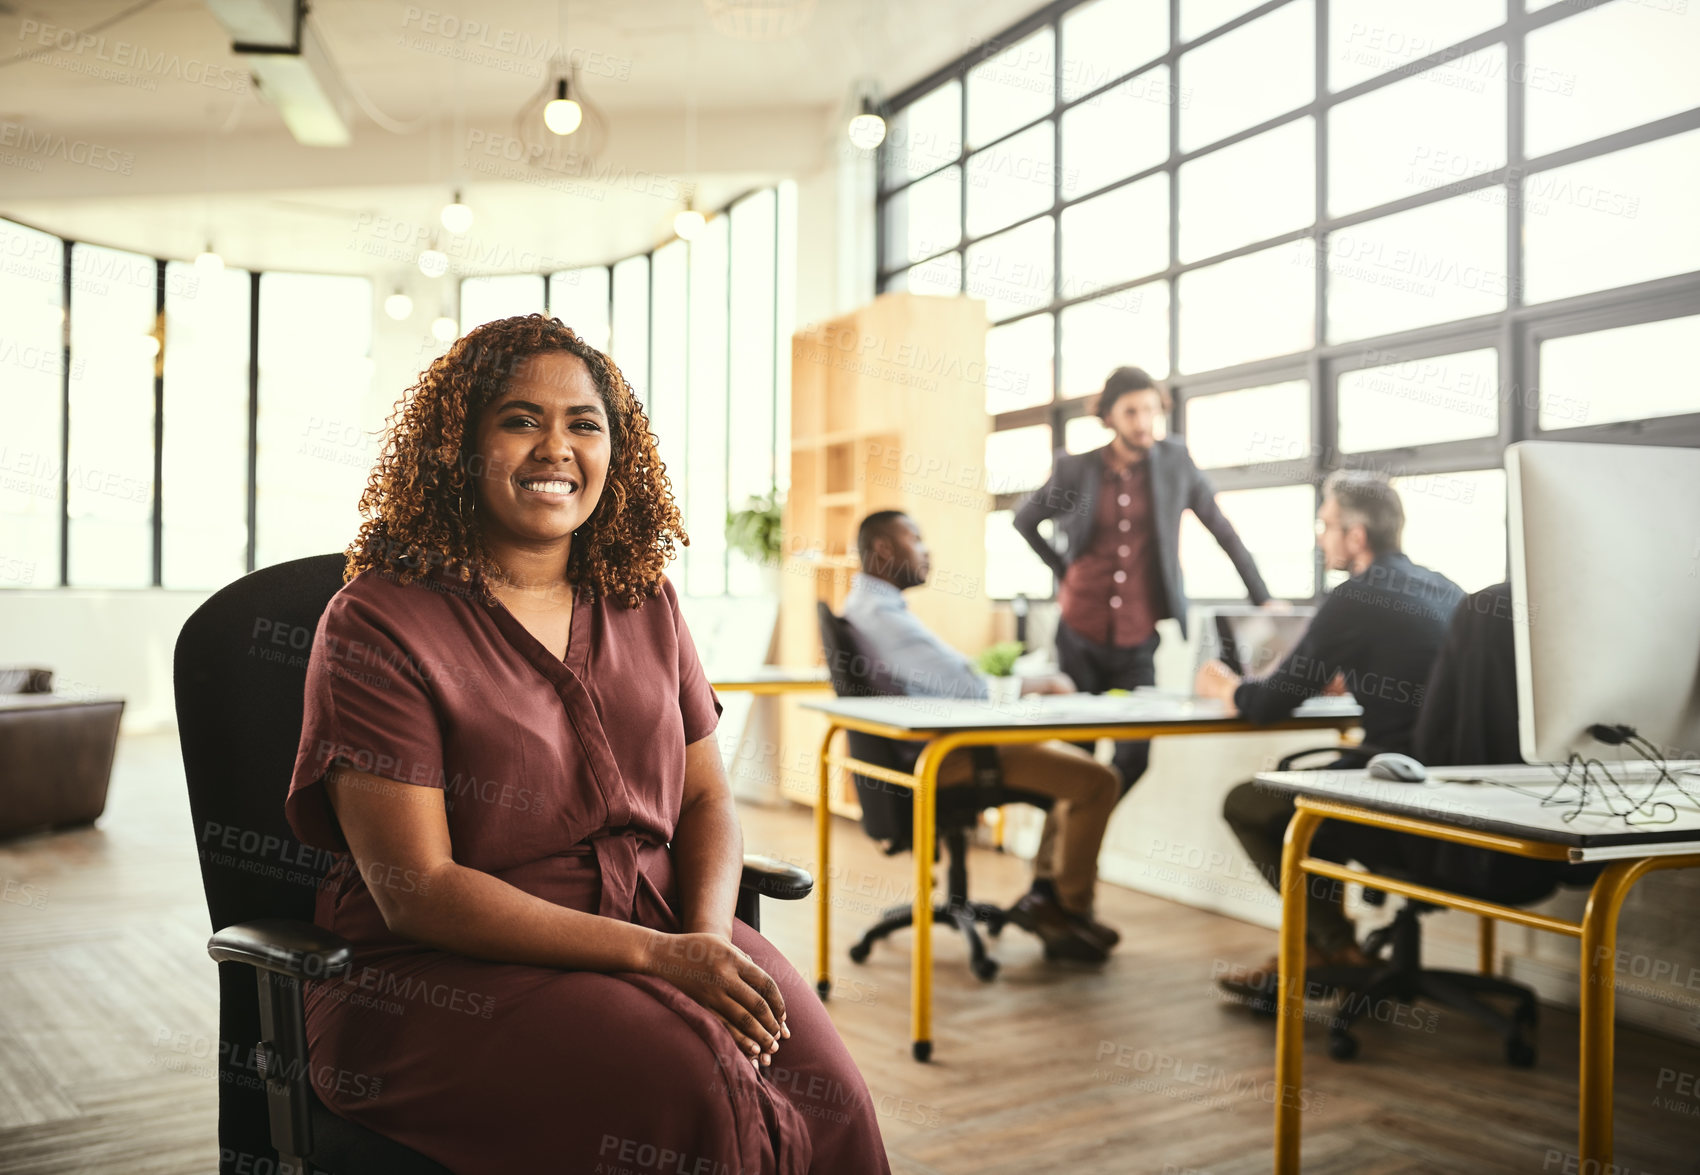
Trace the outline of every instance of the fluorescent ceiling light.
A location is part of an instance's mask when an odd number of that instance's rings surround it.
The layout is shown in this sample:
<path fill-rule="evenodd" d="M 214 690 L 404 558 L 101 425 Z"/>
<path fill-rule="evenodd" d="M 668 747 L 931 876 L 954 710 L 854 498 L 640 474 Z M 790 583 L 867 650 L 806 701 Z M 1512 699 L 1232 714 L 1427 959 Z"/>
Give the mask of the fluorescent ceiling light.
<path fill-rule="evenodd" d="M 306 23 L 302 0 L 205 0 L 209 8 L 231 35 L 233 52 L 243 58 L 257 84 L 260 95 L 278 109 L 295 140 L 306 146 L 347 146 L 351 141 L 352 102 L 337 68 L 311 26 Z"/>

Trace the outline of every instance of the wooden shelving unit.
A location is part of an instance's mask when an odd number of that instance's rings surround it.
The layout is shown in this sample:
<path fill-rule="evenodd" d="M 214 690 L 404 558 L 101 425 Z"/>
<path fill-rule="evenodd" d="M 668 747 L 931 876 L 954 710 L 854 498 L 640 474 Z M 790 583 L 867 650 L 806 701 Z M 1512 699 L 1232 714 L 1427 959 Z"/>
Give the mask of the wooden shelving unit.
<path fill-rule="evenodd" d="M 985 473 L 985 311 L 978 299 L 892 293 L 850 314 L 798 332 L 792 339 L 792 479 L 785 510 L 785 560 L 780 609 L 780 663 L 791 665 L 822 664 L 815 605 L 821 599 L 840 612 L 857 565 L 855 534 L 861 519 L 874 510 L 901 509 L 916 519 L 932 554 L 933 577 L 929 585 L 905 593 L 911 610 L 944 639 L 971 655 L 992 640 L 991 607 L 985 595 L 984 518 L 992 506 Z M 788 798 L 812 804 L 816 789 L 815 760 L 825 720 L 786 698 L 781 705 L 782 783 Z M 836 780 L 832 810 L 853 817 L 859 815 L 848 776 Z"/>

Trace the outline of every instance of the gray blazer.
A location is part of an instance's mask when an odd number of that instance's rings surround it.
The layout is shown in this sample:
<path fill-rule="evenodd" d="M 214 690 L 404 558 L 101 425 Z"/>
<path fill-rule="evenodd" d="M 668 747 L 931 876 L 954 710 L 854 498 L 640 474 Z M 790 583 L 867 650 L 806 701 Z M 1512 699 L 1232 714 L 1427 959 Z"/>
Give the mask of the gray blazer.
<path fill-rule="evenodd" d="M 1248 550 L 1216 503 L 1214 486 L 1193 462 L 1182 438 L 1172 437 L 1156 442 L 1149 454 L 1156 545 L 1166 608 L 1162 615 L 1178 619 L 1185 636 L 1188 606 L 1178 559 L 1179 528 L 1183 509 L 1191 509 L 1233 562 L 1254 604 L 1261 604 L 1271 597 Z M 1058 449 L 1050 479 L 1018 507 L 1013 526 L 1060 579 L 1065 576 L 1068 566 L 1091 544 L 1105 448 L 1074 455 Z M 1059 546 L 1054 546 L 1039 533 L 1039 522 L 1053 518 Z"/>

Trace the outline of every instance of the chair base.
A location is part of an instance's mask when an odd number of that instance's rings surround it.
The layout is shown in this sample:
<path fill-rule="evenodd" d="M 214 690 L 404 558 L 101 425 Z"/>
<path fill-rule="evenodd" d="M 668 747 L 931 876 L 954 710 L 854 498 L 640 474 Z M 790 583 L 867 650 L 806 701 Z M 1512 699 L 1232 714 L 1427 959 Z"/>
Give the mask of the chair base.
<path fill-rule="evenodd" d="M 1444 970 L 1405 970 L 1390 968 L 1375 971 L 1363 986 L 1347 990 L 1329 1023 L 1329 1054 L 1339 1060 L 1350 1060 L 1359 1050 L 1350 1027 L 1365 1017 L 1380 1018 L 1377 1010 L 1392 1001 L 1409 1006 L 1420 1002 L 1459 1011 L 1503 1037 L 1506 1062 L 1521 1069 L 1534 1066 L 1537 1055 L 1531 1033 L 1538 1021 L 1538 1004 L 1532 991 L 1523 985 L 1495 976 Z M 1482 997 L 1506 999 L 1513 1003 L 1509 1014 Z"/>
<path fill-rule="evenodd" d="M 989 956 L 978 926 L 985 922 L 989 934 L 995 939 L 1009 921 L 1008 913 L 1004 908 L 988 903 L 964 899 L 933 907 L 932 915 L 935 926 L 953 926 L 962 933 L 968 945 L 971 971 L 984 982 L 994 979 L 999 969 L 999 961 Z M 908 904 L 885 910 L 881 918 L 849 951 L 851 960 L 858 963 L 866 962 L 874 944 L 895 932 L 913 926 L 913 910 Z"/>
<path fill-rule="evenodd" d="M 1378 1011 L 1392 1001 L 1407 1006 L 1422 1002 L 1458 1011 L 1498 1034 L 1503 1039 L 1505 1059 L 1513 1067 L 1526 1068 L 1536 1064 L 1536 1048 L 1531 1036 L 1539 1015 L 1535 993 L 1528 987 L 1497 976 L 1421 967 L 1419 916 L 1433 907 L 1408 901 L 1391 923 L 1371 934 L 1365 943 L 1366 953 L 1377 955 L 1390 946 L 1386 962 L 1370 971 L 1360 982 L 1342 985 L 1342 1001 L 1329 1023 L 1329 1054 L 1338 1060 L 1349 1060 L 1357 1054 L 1358 1046 L 1350 1028 L 1366 1016 L 1380 1018 Z M 1508 1013 L 1488 1002 L 1488 998 L 1512 1001 Z"/>

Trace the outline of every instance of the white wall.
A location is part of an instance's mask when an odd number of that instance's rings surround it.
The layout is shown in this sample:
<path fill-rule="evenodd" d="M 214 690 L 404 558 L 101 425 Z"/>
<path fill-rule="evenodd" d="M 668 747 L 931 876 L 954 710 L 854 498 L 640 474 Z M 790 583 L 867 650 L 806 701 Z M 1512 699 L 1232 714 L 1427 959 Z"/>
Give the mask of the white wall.
<path fill-rule="evenodd" d="M 177 632 L 208 593 L 150 589 L 123 591 L 68 590 L 10 591 L 0 596 L 0 646 L 7 664 L 43 665 L 55 671 L 55 689 L 79 697 L 114 694 L 127 700 L 121 729 L 127 732 L 168 728 L 175 724 L 172 690 L 172 660 Z"/>

